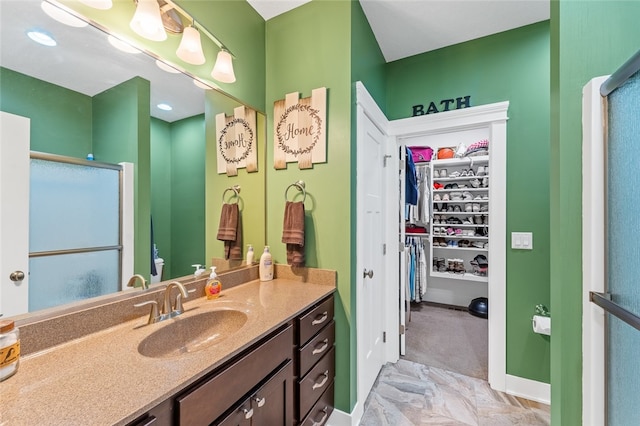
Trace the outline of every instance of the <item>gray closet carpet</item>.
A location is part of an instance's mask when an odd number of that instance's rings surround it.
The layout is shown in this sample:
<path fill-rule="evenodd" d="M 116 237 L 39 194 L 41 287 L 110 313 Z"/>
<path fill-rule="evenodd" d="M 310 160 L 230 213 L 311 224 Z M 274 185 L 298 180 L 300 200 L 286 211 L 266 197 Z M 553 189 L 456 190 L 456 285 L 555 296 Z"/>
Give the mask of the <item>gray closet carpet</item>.
<path fill-rule="evenodd" d="M 411 303 L 411 321 L 407 321 L 406 336 L 406 355 L 400 358 L 425 365 L 439 368 L 472 377 L 487 380 L 488 350 L 488 320 L 473 316 L 467 312 L 424 303 Z"/>

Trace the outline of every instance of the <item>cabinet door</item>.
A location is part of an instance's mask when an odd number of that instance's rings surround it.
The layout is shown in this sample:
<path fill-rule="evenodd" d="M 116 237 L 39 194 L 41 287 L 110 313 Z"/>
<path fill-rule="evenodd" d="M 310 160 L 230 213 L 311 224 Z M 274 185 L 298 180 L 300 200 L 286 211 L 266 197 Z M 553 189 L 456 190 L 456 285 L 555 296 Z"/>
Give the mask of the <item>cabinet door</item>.
<path fill-rule="evenodd" d="M 289 361 L 262 387 L 251 397 L 251 405 L 253 410 L 252 425 L 257 426 L 267 425 L 270 426 L 290 426 L 293 422 L 293 363 Z"/>
<path fill-rule="evenodd" d="M 220 421 L 216 422 L 215 426 L 291 426 L 293 421 L 293 363 L 289 361 L 269 377 L 249 398 L 244 400 L 230 413 Z"/>

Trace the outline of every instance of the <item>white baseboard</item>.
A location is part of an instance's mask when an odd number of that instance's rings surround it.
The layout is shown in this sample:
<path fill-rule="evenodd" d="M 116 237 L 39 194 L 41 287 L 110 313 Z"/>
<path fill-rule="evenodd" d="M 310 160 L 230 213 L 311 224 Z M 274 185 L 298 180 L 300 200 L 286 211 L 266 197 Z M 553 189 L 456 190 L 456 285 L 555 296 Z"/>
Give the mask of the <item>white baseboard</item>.
<path fill-rule="evenodd" d="M 511 375 L 506 375 L 506 393 L 530 400 L 535 401 L 549 405 L 550 401 L 551 386 L 549 384 Z"/>
<path fill-rule="evenodd" d="M 341 411 L 337 409 L 334 409 L 326 424 L 328 426 L 357 426 L 359 423 L 363 414 L 362 404 L 357 403 L 353 410 L 351 414 Z"/>

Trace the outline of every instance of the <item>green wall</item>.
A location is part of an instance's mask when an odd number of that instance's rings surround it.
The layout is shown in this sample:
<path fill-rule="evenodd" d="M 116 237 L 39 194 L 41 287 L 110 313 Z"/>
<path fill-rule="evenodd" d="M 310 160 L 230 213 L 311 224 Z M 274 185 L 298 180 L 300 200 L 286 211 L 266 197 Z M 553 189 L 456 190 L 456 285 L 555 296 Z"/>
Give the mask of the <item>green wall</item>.
<path fill-rule="evenodd" d="M 30 118 L 30 150 L 82 158 L 92 151 L 92 98 L 70 90 L 25 75 L 0 66 L 0 110 Z"/>
<path fill-rule="evenodd" d="M 174 277 L 172 271 L 174 263 L 172 259 L 171 228 L 172 221 L 171 210 L 173 189 L 172 185 L 171 160 L 172 149 L 171 136 L 171 124 L 155 118 L 151 118 L 151 142 L 150 150 L 151 166 L 150 174 L 151 206 L 151 214 L 153 221 L 154 242 L 158 248 L 159 256 L 165 260 L 163 268 L 163 278 Z"/>
<path fill-rule="evenodd" d="M 562 1 L 552 1 L 551 118 L 551 252 L 551 311 L 554 318 L 554 331 L 551 346 L 552 425 L 572 426 L 581 424 L 582 331 L 581 210 L 582 196 L 581 177 L 581 110 L 582 88 L 591 78 L 612 73 L 639 49 L 640 32 L 637 19 L 640 14 L 640 2 L 620 1 Z"/>
<path fill-rule="evenodd" d="M 289 163 L 286 170 L 273 170 L 273 149 L 267 149 L 267 242 L 271 245 L 274 260 L 279 263 L 286 263 L 285 245 L 280 242 L 281 238 L 284 207 L 284 192 L 288 185 L 300 179 L 305 181 L 307 190 L 305 230 L 306 266 L 337 270 L 336 319 L 336 376 L 335 399 L 337 408 L 349 413 L 355 402 L 355 353 L 352 344 L 352 330 L 353 324 L 351 270 L 353 261 L 351 231 L 355 226 L 350 221 L 352 192 L 350 184 L 352 178 L 351 161 L 351 47 L 350 42 L 351 6 L 349 1 L 313 1 L 266 22 L 266 101 L 268 117 L 268 146 L 273 147 L 273 102 L 292 92 L 300 92 L 303 97 L 310 96 L 313 88 L 327 87 L 327 163 L 315 164 L 312 169 L 299 170 L 296 163 Z"/>
<path fill-rule="evenodd" d="M 394 62 L 388 64 L 387 111 L 390 119 L 411 117 L 413 104 L 425 104 L 425 109 L 432 100 L 438 105 L 440 100 L 470 95 L 472 106 L 502 101 L 509 101 L 507 133 L 507 247 L 511 247 L 510 232 L 534 232 L 534 251 L 507 250 L 507 374 L 550 383 L 550 345 L 548 337 L 534 334 L 531 329 L 531 319 L 536 303 L 550 304 L 549 273 L 549 76 L 550 52 L 549 22 L 542 22 Z"/>
<path fill-rule="evenodd" d="M 134 163 L 134 272 L 150 279 L 151 250 L 150 245 L 150 196 L 150 83 L 139 77 L 134 78 L 111 88 L 93 97 L 93 153 L 96 160 L 113 163 L 128 162 Z"/>
<path fill-rule="evenodd" d="M 204 115 L 197 115 L 171 124 L 171 238 L 171 268 L 172 276 L 182 276 L 193 273 L 194 269 L 190 265 L 198 263 L 203 264 L 208 263 L 204 257 L 205 253 L 205 126 Z"/>

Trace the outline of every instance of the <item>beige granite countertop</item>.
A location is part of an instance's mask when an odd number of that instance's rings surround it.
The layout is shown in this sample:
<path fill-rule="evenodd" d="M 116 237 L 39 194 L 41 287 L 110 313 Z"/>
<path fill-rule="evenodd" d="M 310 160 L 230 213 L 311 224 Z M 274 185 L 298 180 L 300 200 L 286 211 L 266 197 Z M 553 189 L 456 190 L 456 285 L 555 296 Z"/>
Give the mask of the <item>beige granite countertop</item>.
<path fill-rule="evenodd" d="M 223 291 L 221 297 L 215 300 L 208 300 L 204 297 L 184 301 L 185 312 L 177 318 L 146 326 L 147 315 L 21 358 L 19 369 L 15 375 L 0 384 L 0 425 L 101 425 L 126 424 L 205 375 L 311 305 L 334 291 L 334 285 L 305 283 L 298 280 L 281 278 L 268 282 L 251 281 Z M 244 326 L 230 337 L 198 351 L 171 358 L 151 358 L 141 355 L 137 349 L 140 342 L 152 332 L 170 323 L 198 313 L 218 309 L 235 309 L 245 312 L 248 318 Z"/>

